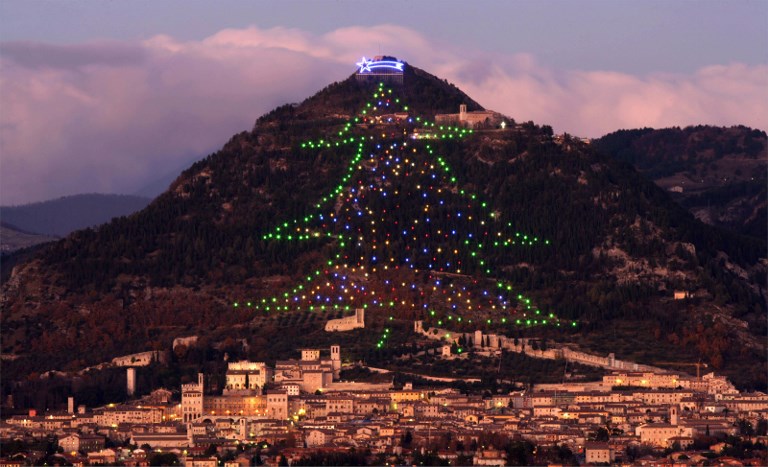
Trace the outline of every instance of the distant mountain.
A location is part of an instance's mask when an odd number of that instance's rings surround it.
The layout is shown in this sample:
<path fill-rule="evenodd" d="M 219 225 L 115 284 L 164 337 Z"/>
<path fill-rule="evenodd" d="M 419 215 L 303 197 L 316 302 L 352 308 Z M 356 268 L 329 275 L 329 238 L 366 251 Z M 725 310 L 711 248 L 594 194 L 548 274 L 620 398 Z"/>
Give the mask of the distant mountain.
<path fill-rule="evenodd" d="M 461 332 L 481 330 L 508 335 L 546 338 L 645 363 L 701 360 L 732 377 L 742 387 L 765 388 L 766 242 L 703 224 L 627 163 L 570 137 L 554 138 L 551 128 L 482 111 L 482 107 L 454 86 L 418 68 L 406 66 L 402 84 L 349 79 L 332 84 L 300 104 L 282 106 L 258 119 L 252 131 L 236 134 L 219 151 L 192 165 L 144 210 L 93 229 L 80 230 L 18 265 L 3 286 L 2 351 L 19 357 L 4 364 L 4 381 L 20 380 L 33 371 L 84 366 L 134 351 L 169 348 L 174 337 L 198 334 L 201 342 L 246 340 L 247 346 L 227 345 L 229 357 L 271 362 L 298 347 L 340 342 L 350 359 L 383 362 L 410 351 L 420 340 L 413 332 L 413 320 Z M 348 314 L 365 307 L 366 328 L 339 335 L 323 332 L 323 319 Z M 458 112 L 462 103 L 481 126 L 475 132 L 459 127 Z M 688 291 L 692 298 L 673 301 L 674 291 Z"/>
<path fill-rule="evenodd" d="M 622 130 L 604 136 L 592 142 L 598 150 L 618 159 L 630 163 L 641 173 L 669 192 L 674 199 L 687 208 L 700 220 L 708 224 L 727 228 L 739 233 L 765 240 L 768 236 L 768 142 L 765 131 L 740 126 L 725 128 L 705 126 L 682 128 Z"/>
<path fill-rule="evenodd" d="M 63 237 L 77 230 L 102 224 L 116 217 L 129 215 L 142 209 L 148 205 L 151 199 L 143 197 L 127 195 L 101 194 L 82 194 L 41 202 L 17 206 L 6 206 L 0 207 L 0 218 L 5 223 L 10 224 L 26 232 L 52 236 Z"/>
<path fill-rule="evenodd" d="M 0 253 L 5 254 L 21 249 L 47 242 L 54 241 L 57 237 L 43 235 L 26 232 L 12 225 L 0 222 Z"/>

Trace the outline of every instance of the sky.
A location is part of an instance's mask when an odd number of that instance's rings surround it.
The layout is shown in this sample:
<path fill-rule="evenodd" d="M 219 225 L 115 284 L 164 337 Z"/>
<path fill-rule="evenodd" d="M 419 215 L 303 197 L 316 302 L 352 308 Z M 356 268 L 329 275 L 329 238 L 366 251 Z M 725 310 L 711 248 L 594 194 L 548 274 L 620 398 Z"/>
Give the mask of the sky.
<path fill-rule="evenodd" d="M 737 125 L 768 129 L 768 0 L 630 1 L 621 0 L 543 1 L 292 1 L 72 1 L 0 0 L 0 205 L 14 205 L 81 193 L 133 193 L 155 180 L 177 172 L 221 147 L 232 135 L 252 128 L 256 118 L 280 104 L 301 101 L 332 82 L 348 78 L 362 56 L 391 54 L 457 85 L 482 105 L 518 120 L 552 125 L 555 131 L 594 138 L 621 128 L 685 126 L 694 124 Z"/>

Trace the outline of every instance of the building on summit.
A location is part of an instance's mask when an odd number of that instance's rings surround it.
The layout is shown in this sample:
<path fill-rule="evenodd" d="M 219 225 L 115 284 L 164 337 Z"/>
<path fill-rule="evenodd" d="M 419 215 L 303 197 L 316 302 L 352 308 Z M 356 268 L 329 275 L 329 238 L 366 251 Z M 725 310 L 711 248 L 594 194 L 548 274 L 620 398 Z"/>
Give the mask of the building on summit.
<path fill-rule="evenodd" d="M 398 84 L 403 84 L 403 78 L 405 63 L 398 60 L 394 57 L 388 56 L 376 56 L 372 59 L 368 59 L 363 57 L 361 61 L 357 62 L 358 70 L 356 74 L 357 81 L 362 82 L 367 82 L 371 81 L 379 83 L 384 82 Z"/>
<path fill-rule="evenodd" d="M 451 114 L 439 114 L 435 115 L 435 123 L 440 124 L 449 124 L 465 126 L 471 128 L 475 128 L 484 126 L 489 127 L 495 127 L 501 124 L 504 120 L 502 115 L 497 112 L 489 110 L 474 111 L 468 112 L 466 103 L 459 106 L 459 113 Z"/>

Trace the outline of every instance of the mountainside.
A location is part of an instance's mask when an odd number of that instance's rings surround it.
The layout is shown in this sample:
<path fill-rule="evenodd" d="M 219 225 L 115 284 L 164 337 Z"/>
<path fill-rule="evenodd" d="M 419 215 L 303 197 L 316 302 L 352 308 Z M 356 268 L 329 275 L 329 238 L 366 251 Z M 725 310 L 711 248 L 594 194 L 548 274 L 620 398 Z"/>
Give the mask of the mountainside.
<path fill-rule="evenodd" d="M 156 173 L 156 178 L 150 180 L 131 193 L 131 195 L 142 198 L 148 198 L 147 205 L 149 200 L 153 199 L 167 190 L 170 185 L 178 176 L 183 170 L 201 158 L 201 157 L 188 158 L 185 163 L 180 163 L 175 170 L 171 170 L 159 176 Z"/>
<path fill-rule="evenodd" d="M 593 143 L 597 149 L 611 156 L 631 164 L 640 172 L 668 191 L 674 199 L 687 208 L 700 220 L 708 224 L 724 227 L 739 233 L 765 240 L 768 236 L 768 140 L 764 131 L 742 127 L 721 128 L 708 126 L 697 126 L 684 128 L 621 130 L 604 136 Z"/>
<path fill-rule="evenodd" d="M 151 200 L 147 198 L 127 195 L 99 194 L 84 194 L 64 197 L 47 201 L 17 206 L 0 206 L 0 218 L 6 223 L 11 224 L 24 231 L 39 234 L 63 237 L 76 230 L 99 225 L 117 217 L 131 214 L 146 207 Z"/>
<path fill-rule="evenodd" d="M 507 120 L 507 129 L 466 130 L 451 123 L 435 123 L 435 114 L 457 112 L 461 103 L 470 111 L 483 109 L 454 86 L 409 65 L 402 85 L 359 82 L 353 77 L 330 86 L 300 104 L 281 107 L 258 119 L 253 130 L 235 135 L 220 151 L 194 164 L 144 210 L 100 227 L 76 232 L 17 268 L 4 286 L 3 351 L 19 357 L 3 366 L 10 378 L 54 368 L 80 368 L 127 352 L 169 348 L 172 338 L 196 333 L 213 342 L 246 339 L 248 355 L 230 345 L 229 355 L 268 360 L 295 346 L 341 342 L 351 359 L 391 358 L 414 338 L 412 320 L 458 330 L 490 329 L 510 335 L 542 336 L 641 360 L 704 360 L 743 386 L 764 388 L 766 255 L 765 243 L 702 224 L 653 183 L 646 181 L 630 166 L 569 137 L 556 143 L 549 127 Z M 324 334 L 323 320 L 366 307 L 366 327 L 349 334 Z M 690 291 L 690 300 L 672 301 L 673 290 Z"/>
<path fill-rule="evenodd" d="M 54 237 L 26 232 L 12 225 L 2 222 L 0 225 L 0 254 L 6 254 L 21 249 L 47 242 L 57 239 Z"/>

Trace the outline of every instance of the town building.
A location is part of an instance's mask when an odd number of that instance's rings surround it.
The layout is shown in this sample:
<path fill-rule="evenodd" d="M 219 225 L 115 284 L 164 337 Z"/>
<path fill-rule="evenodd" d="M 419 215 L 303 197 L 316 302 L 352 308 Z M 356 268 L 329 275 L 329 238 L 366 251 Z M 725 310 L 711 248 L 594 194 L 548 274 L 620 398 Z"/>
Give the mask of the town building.
<path fill-rule="evenodd" d="M 615 450 L 606 442 L 591 442 L 585 444 L 585 460 L 587 464 L 613 464 L 615 460 Z"/>
<path fill-rule="evenodd" d="M 226 374 L 226 386 L 223 394 L 258 394 L 267 382 L 271 381 L 271 371 L 264 362 L 260 362 L 240 361 L 241 362 L 229 362 Z"/>

